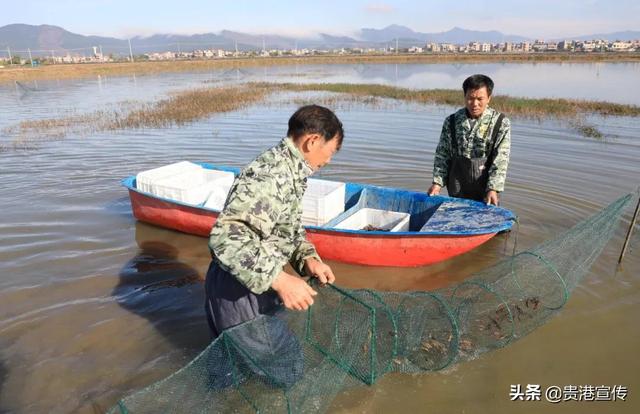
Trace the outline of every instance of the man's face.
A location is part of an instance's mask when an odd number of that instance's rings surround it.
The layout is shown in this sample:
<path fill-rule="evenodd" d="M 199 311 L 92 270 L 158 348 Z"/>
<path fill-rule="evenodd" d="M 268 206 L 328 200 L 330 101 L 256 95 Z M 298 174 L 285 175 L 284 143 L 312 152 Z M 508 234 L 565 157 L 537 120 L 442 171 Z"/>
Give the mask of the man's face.
<path fill-rule="evenodd" d="M 310 137 L 306 151 L 304 151 L 304 158 L 314 171 L 316 171 L 328 164 L 331 160 L 332 156 L 338 151 L 338 139 L 335 137 L 327 142 L 322 136 L 315 134 Z"/>
<path fill-rule="evenodd" d="M 491 97 L 488 93 L 486 87 L 481 87 L 481 88 L 472 90 L 468 90 L 465 96 L 466 109 L 472 118 L 476 118 L 480 117 L 489 104 Z"/>

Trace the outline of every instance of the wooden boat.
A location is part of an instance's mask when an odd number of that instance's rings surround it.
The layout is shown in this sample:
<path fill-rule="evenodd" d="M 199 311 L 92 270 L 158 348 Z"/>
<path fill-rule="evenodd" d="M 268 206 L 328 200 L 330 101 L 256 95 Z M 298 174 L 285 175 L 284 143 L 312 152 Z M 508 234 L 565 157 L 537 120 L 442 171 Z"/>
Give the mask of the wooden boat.
<path fill-rule="evenodd" d="M 436 263 L 464 253 L 482 244 L 501 231 L 510 229 L 515 219 L 514 213 L 500 207 L 488 206 L 481 202 L 440 196 L 429 196 L 425 193 L 401 189 L 381 187 L 367 184 L 345 183 L 345 211 L 322 226 L 305 226 L 308 238 L 315 246 L 320 256 L 325 259 L 361 265 L 409 267 Z M 200 236 L 207 237 L 220 211 L 200 206 L 189 205 L 178 201 L 162 198 L 136 189 L 136 176 L 131 176 L 121 182 L 128 189 L 133 213 L 138 220 L 166 228 Z M 335 226 L 363 208 L 369 208 L 399 212 L 410 214 L 409 231 L 394 232 L 339 229 Z M 202 163 L 203 168 L 239 173 L 239 169 L 218 166 Z"/>

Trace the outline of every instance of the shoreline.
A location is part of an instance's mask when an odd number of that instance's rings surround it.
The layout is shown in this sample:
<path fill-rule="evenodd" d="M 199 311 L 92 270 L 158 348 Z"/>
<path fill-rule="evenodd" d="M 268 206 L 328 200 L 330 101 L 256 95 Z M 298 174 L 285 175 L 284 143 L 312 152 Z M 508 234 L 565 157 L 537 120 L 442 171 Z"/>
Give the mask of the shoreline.
<path fill-rule="evenodd" d="M 0 70 L 0 85 L 17 81 L 74 79 L 101 76 L 122 76 L 132 74 L 138 75 L 164 73 L 201 72 L 213 69 L 224 69 L 246 67 L 304 65 L 363 64 L 404 64 L 477 63 L 489 62 L 526 63 L 585 63 L 596 62 L 625 63 L 640 62 L 640 53 L 574 53 L 486 54 L 439 54 L 417 55 L 333 55 L 298 57 L 238 58 L 229 58 L 210 60 L 149 61 L 128 63 L 91 63 L 43 65 L 35 68 L 6 66 Z"/>

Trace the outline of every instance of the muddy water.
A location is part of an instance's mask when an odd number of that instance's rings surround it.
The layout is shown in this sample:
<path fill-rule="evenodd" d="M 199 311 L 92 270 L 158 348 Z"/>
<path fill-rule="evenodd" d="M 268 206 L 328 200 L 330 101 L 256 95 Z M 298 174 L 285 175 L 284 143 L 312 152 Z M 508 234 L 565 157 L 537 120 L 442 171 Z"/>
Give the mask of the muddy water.
<path fill-rule="evenodd" d="M 277 102 L 215 117 L 181 128 L 103 133 L 44 143 L 38 150 L 0 152 L 0 412 L 101 412 L 119 398 L 177 370 L 205 347 L 209 339 L 202 306 L 202 280 L 209 261 L 206 240 L 135 222 L 120 179 L 137 171 L 180 160 L 206 161 L 239 167 L 279 140 L 294 106 Z M 444 371 L 415 376 L 390 374 L 374 386 L 353 390 L 339 396 L 332 409 L 337 412 L 568 412 L 637 412 L 640 362 L 634 355 L 640 345 L 640 230 L 635 233 L 623 269 L 614 266 L 632 212 L 628 210 L 612 241 L 558 316 L 517 343 Z M 640 184 L 640 119 L 591 119 L 608 137 L 599 141 L 581 137 L 565 123 L 514 120 L 512 158 L 503 205 L 520 215 L 518 249 L 525 249 L 554 236 Z M 422 69 L 402 66 L 396 67 L 331 66 L 308 68 L 276 68 L 232 73 L 188 74 L 56 82 L 0 87 L 0 129 L 22 120 L 97 109 L 129 99 L 151 100 L 177 89 L 207 83 L 285 79 L 298 73 L 298 80 L 381 82 L 411 87 L 451 87 L 467 74 L 481 71 L 504 78 L 505 89 L 520 87 L 508 77 L 527 78 L 520 72 L 526 67 L 532 77 L 543 73 L 557 89 L 532 88 L 530 95 L 584 96 L 585 90 L 564 78 L 569 73 L 593 81 L 592 98 L 639 104 L 637 94 L 615 93 L 603 86 L 620 76 L 627 85 L 637 82 L 638 66 L 586 65 L 563 67 L 536 65 L 422 65 Z M 372 107 L 355 104 L 336 108 L 346 128 L 345 146 L 321 177 L 422 190 L 428 186 L 433 155 L 442 121 L 453 108 L 407 105 Z M 474 251 L 442 264 L 412 269 L 376 268 L 331 263 L 341 286 L 393 290 L 431 289 L 458 281 L 506 256 L 514 240 L 497 237 Z M 568 402 L 555 405 L 544 402 L 510 402 L 510 384 L 573 385 L 626 385 L 629 390 L 628 402 Z"/>

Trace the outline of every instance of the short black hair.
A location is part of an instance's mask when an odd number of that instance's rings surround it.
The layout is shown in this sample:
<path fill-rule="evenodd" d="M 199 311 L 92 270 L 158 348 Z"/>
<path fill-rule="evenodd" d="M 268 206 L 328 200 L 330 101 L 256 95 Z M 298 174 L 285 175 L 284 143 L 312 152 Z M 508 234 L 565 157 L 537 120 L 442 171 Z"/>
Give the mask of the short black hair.
<path fill-rule="evenodd" d="M 462 86 L 465 96 L 468 90 L 476 90 L 481 88 L 486 87 L 488 95 L 491 96 L 494 87 L 494 83 L 491 78 L 485 75 L 481 74 L 477 74 L 470 76 L 464 81 Z"/>
<path fill-rule="evenodd" d="M 344 135 L 343 126 L 341 122 L 338 118 L 330 109 L 317 105 L 308 105 L 299 108 L 289 119 L 287 136 L 292 138 L 294 141 L 307 134 L 318 134 L 322 136 L 325 141 L 329 141 L 335 137 L 338 141 L 338 149 L 342 144 Z"/>

